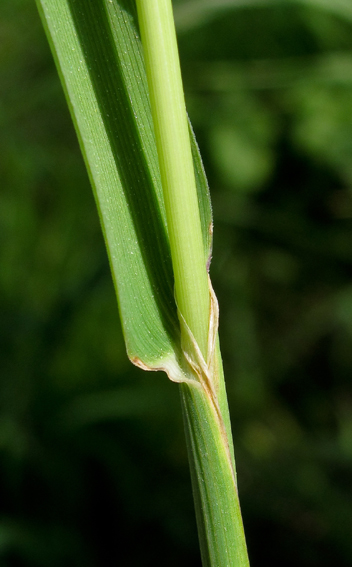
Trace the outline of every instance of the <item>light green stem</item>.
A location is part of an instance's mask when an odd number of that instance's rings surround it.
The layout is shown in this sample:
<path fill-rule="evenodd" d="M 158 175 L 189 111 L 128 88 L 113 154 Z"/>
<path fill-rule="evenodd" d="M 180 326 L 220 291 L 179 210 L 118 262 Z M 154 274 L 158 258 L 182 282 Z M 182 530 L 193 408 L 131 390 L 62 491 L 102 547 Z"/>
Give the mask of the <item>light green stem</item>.
<path fill-rule="evenodd" d="M 206 267 L 207 259 L 204 255 L 198 204 L 187 117 L 185 105 L 171 1 L 167 0 L 137 0 L 138 15 L 144 53 L 155 132 L 164 197 L 175 282 L 175 293 L 178 307 L 195 338 L 205 359 L 207 355 L 207 344 L 209 317 L 209 291 Z"/>
<path fill-rule="evenodd" d="M 145 60 L 166 212 L 175 281 L 176 298 L 178 306 L 206 361 L 211 353 L 207 353 L 208 343 L 210 302 L 205 253 L 203 245 L 187 118 L 182 85 L 171 0 L 136 0 Z M 219 348 L 216 346 L 215 364 L 196 372 L 199 379 L 181 385 L 181 399 L 185 426 L 203 567 L 249 567 L 248 558 L 238 495 L 230 423 Z M 183 340 L 187 350 L 193 351 L 189 334 L 185 333 Z M 181 320 L 181 329 L 185 330 Z"/>

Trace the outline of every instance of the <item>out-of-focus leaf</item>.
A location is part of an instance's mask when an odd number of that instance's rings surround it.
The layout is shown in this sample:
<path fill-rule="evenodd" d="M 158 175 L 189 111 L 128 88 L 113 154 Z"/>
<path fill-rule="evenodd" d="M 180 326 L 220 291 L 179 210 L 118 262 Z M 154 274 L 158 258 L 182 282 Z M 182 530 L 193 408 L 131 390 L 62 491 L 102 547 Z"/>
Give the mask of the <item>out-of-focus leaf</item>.
<path fill-rule="evenodd" d="M 338 170 L 349 186 L 352 182 L 352 89 L 341 86 L 327 88 L 323 86 L 311 84 L 292 89 L 287 96 L 290 106 L 296 114 L 295 125 L 293 135 L 296 143 L 310 153 L 317 159 L 321 160 Z M 350 214 L 350 208 L 345 210 L 345 214 Z"/>
<path fill-rule="evenodd" d="M 312 7 L 323 10 L 352 22 L 352 6 L 349 0 L 188 0 L 179 3 L 176 7 L 175 14 L 176 22 L 180 31 L 188 31 L 193 28 L 202 25 L 212 18 L 217 17 L 219 13 L 232 9 L 251 8 L 259 7 L 263 8 L 273 6 L 278 6 L 282 7 L 296 5 Z"/>

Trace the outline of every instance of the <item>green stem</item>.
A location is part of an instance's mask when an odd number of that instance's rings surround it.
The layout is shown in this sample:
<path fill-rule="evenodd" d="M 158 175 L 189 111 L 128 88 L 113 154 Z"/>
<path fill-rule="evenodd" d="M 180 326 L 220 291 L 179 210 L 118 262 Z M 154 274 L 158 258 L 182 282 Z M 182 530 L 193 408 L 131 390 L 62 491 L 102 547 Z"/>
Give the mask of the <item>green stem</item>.
<path fill-rule="evenodd" d="M 207 353 L 207 344 L 209 320 L 209 291 L 206 267 L 207 259 L 204 254 L 193 164 L 188 127 L 171 1 L 167 0 L 137 0 L 139 22 L 142 39 L 149 89 L 164 197 L 175 282 L 175 293 L 178 307 L 206 359 Z"/>
<path fill-rule="evenodd" d="M 161 175 L 174 273 L 176 297 L 179 309 L 194 337 L 207 364 L 206 369 L 196 355 L 193 368 L 199 379 L 181 385 L 181 398 L 186 434 L 203 567 L 249 567 L 248 557 L 239 502 L 229 415 L 219 347 L 217 342 L 214 353 L 207 353 L 208 346 L 210 299 L 205 253 L 203 246 L 194 172 L 173 17 L 171 0 L 136 0 L 138 12 Z M 184 344 L 189 355 L 194 346 L 180 319 Z M 215 358 L 214 364 L 209 363 L 213 354 Z"/>

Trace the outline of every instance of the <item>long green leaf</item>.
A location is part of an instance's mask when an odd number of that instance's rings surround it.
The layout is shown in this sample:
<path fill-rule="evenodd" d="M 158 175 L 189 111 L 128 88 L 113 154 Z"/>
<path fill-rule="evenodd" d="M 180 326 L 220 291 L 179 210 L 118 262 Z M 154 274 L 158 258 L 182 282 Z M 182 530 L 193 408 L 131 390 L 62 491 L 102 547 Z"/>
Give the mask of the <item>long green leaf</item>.
<path fill-rule="evenodd" d="M 43 0 L 37 3 L 55 58 L 95 194 L 115 284 L 128 355 L 133 361 L 149 368 L 174 367 L 175 352 L 179 352 L 179 327 L 174 296 L 174 287 L 166 220 L 144 67 L 134 2 L 130 0 L 90 2 L 83 0 Z M 203 239 L 206 255 L 210 254 L 210 242 L 211 211 L 208 190 L 199 154 L 193 136 L 193 150 L 197 172 L 198 194 L 201 203 Z"/>

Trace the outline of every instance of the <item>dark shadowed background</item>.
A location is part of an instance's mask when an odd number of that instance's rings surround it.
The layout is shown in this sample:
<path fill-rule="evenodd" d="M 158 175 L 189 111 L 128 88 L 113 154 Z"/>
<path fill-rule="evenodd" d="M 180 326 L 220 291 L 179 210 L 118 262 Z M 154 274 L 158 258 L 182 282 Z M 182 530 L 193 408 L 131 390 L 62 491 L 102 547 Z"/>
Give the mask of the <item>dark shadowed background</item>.
<path fill-rule="evenodd" d="M 211 274 L 220 305 L 220 332 L 235 444 L 241 501 L 252 566 L 348 567 L 352 560 L 352 20 L 312 7 L 286 2 L 242 8 L 204 9 L 212 2 L 185 0 L 175 3 L 188 110 L 197 135 L 211 187 L 214 212 L 214 251 Z M 131 366 L 125 353 L 111 277 L 92 195 L 70 117 L 33 0 L 0 0 L 0 567 L 91 567 L 136 566 L 201 567 L 177 386 L 162 374 L 145 373 Z"/>

